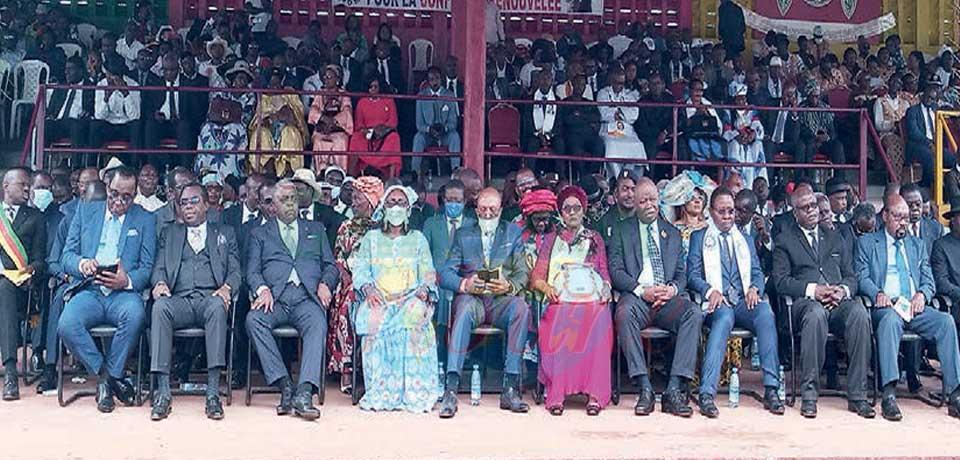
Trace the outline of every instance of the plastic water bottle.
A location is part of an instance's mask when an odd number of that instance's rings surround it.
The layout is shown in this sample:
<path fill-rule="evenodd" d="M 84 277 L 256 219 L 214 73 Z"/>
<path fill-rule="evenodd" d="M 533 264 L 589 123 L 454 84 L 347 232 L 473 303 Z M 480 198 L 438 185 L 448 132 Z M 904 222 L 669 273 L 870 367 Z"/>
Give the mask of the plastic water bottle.
<path fill-rule="evenodd" d="M 730 408 L 735 408 L 739 406 L 740 396 L 740 383 L 738 371 L 738 368 L 732 367 L 729 379 L 728 396 Z"/>
<path fill-rule="evenodd" d="M 779 369 L 779 377 L 778 396 L 781 401 L 786 400 L 785 374 L 784 367 L 781 365 Z"/>
<path fill-rule="evenodd" d="M 478 406 L 480 403 L 482 393 L 481 390 L 481 378 L 479 366 L 478 364 L 474 364 L 471 376 L 471 386 L 470 401 L 472 406 Z"/>
<path fill-rule="evenodd" d="M 752 341 L 751 350 L 751 369 L 754 371 L 758 371 L 761 365 L 760 360 L 758 349 L 759 349 L 758 344 L 758 340 L 755 336 Z"/>

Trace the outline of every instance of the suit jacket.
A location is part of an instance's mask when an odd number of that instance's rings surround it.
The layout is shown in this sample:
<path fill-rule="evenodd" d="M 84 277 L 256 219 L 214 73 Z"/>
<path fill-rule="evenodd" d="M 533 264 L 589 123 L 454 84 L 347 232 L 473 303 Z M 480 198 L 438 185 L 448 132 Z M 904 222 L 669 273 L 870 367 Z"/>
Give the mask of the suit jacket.
<path fill-rule="evenodd" d="M 703 247 L 705 234 L 707 229 L 702 229 L 693 233 L 690 238 L 689 247 L 689 253 L 687 256 L 687 279 L 690 290 L 705 298 L 711 287 L 707 282 L 705 275 L 705 268 L 703 262 Z M 755 244 L 752 237 L 744 235 L 750 252 L 751 264 L 751 275 L 750 286 L 756 288 L 761 298 L 764 294 L 764 274 L 761 268 L 759 259 L 756 252 Z"/>
<path fill-rule="evenodd" d="M 531 144 L 528 140 L 535 137 L 536 133 L 535 123 L 533 113 L 534 104 L 529 104 L 521 107 L 521 131 L 521 148 L 524 148 Z M 560 106 L 555 105 L 556 111 L 554 124 L 550 135 L 557 139 L 562 139 L 563 134 L 563 124 L 560 118 Z M 526 98 L 533 102 L 532 95 Z"/>
<path fill-rule="evenodd" d="M 937 240 L 933 247 L 930 263 L 935 282 L 937 293 L 951 299 L 956 306 L 960 301 L 960 237 L 950 233 Z"/>
<path fill-rule="evenodd" d="M 643 255 L 640 240 L 640 223 L 638 218 L 634 216 L 617 223 L 610 239 L 608 261 L 609 271 L 613 289 L 622 292 L 632 292 L 638 285 L 638 279 L 643 269 Z M 675 286 L 678 293 L 684 292 L 687 283 L 685 265 L 685 260 L 680 233 L 674 226 L 661 218 L 658 222 L 659 232 L 659 246 L 666 283 Z"/>
<path fill-rule="evenodd" d="M 241 275 L 238 245 L 236 234 L 230 226 L 221 224 L 208 224 L 205 245 L 210 258 L 210 263 L 217 286 L 229 285 L 232 293 L 238 292 L 241 284 Z M 176 292 L 176 283 L 181 265 L 181 261 L 184 247 L 189 244 L 187 240 L 187 227 L 183 224 L 175 224 L 168 227 L 158 241 L 156 260 L 153 269 L 151 280 L 152 286 L 162 282 L 168 286 L 171 292 Z"/>
<path fill-rule="evenodd" d="M 430 128 L 433 124 L 438 123 L 444 126 L 446 132 L 453 132 L 458 130 L 459 122 L 459 110 L 456 103 L 451 101 L 439 101 L 424 99 L 418 99 L 416 102 L 416 121 L 417 131 L 425 134 L 429 132 Z M 441 88 L 439 94 L 442 97 L 453 97 L 453 93 L 445 88 Z M 425 88 L 418 94 L 427 97 L 433 96 L 429 88 Z"/>
<path fill-rule="evenodd" d="M 776 245 L 772 240 L 772 235 L 771 237 L 771 245 L 765 245 L 757 237 L 752 222 L 745 229 L 740 229 L 745 236 L 750 236 L 754 241 L 754 245 L 759 259 L 761 263 L 761 267 L 764 273 L 769 273 L 772 268 L 773 256 L 773 252 L 772 247 Z M 764 225 L 769 235 L 771 231 L 771 223 L 769 219 L 763 218 Z"/>
<path fill-rule="evenodd" d="M 182 120 L 189 121 L 195 130 L 199 132 L 201 126 L 207 117 L 209 106 L 209 93 L 205 92 L 180 92 L 180 99 L 179 114 Z M 208 78 L 198 73 L 193 79 L 189 78 L 182 74 L 180 75 L 180 79 L 181 86 L 190 87 L 206 88 L 210 86 Z M 163 101 L 161 98 L 161 105 Z"/>
<path fill-rule="evenodd" d="M 775 241 L 779 241 L 778 237 L 782 230 L 787 227 L 796 226 L 797 222 L 795 216 L 791 210 L 775 216 L 771 220 L 771 238 Z"/>
<path fill-rule="evenodd" d="M 291 256 L 281 238 L 277 218 L 271 218 L 263 225 L 253 230 L 250 236 L 247 258 L 247 283 L 253 293 L 263 286 L 269 287 L 275 300 L 279 298 L 286 287 L 292 270 L 295 268 L 302 284 L 312 299 L 319 304 L 323 305 L 316 292 L 320 283 L 326 284 L 331 293 L 335 292 L 339 278 L 339 272 L 336 267 L 323 224 L 303 219 L 298 219 L 298 248 L 296 256 Z"/>
<path fill-rule="evenodd" d="M 59 210 L 62 216 L 57 226 L 53 239 L 49 244 L 48 254 L 46 259 L 48 272 L 54 276 L 66 275 L 61 263 L 61 257 L 73 218 L 77 210 L 80 200 L 76 198 L 73 198 L 59 206 Z"/>
<path fill-rule="evenodd" d="M 908 108 L 903 120 L 906 133 L 906 141 L 909 143 L 915 143 L 925 145 L 929 142 L 926 136 L 926 125 L 922 109 L 923 109 L 923 104 L 917 104 Z"/>
<path fill-rule="evenodd" d="M 440 288 L 459 293 L 461 282 L 481 269 L 501 267 L 501 277 L 511 283 L 511 290 L 507 295 L 515 295 L 526 287 L 529 275 L 529 269 L 524 259 L 523 245 L 521 241 L 521 229 L 516 225 L 501 219 L 495 232 L 490 254 L 489 265 L 485 264 L 480 230 L 478 225 L 462 226 L 456 233 L 448 257 L 444 262 L 440 274 Z"/>
<path fill-rule="evenodd" d="M 157 234 L 162 235 L 167 226 L 176 223 L 176 217 L 175 204 L 173 200 L 169 200 L 166 204 L 155 211 L 151 214 L 155 217 Z M 221 212 L 213 209 L 207 209 L 207 223 L 218 223 L 222 222 Z"/>
<path fill-rule="evenodd" d="M 927 218 L 921 218 L 920 223 L 920 237 L 923 243 L 928 256 L 930 256 L 934 243 L 943 236 L 943 225 L 939 222 L 933 219 Z"/>
<path fill-rule="evenodd" d="M 133 291 L 139 292 L 148 287 L 154 262 L 156 242 L 156 222 L 151 214 L 138 205 L 133 204 L 125 215 L 121 229 L 118 252 L 121 263 L 131 282 Z M 106 201 L 81 203 L 71 223 L 61 259 L 62 269 L 76 280 L 81 280 L 85 277 L 78 271 L 81 259 L 94 259 L 100 242 L 106 211 Z"/>
<path fill-rule="evenodd" d="M 882 230 L 860 237 L 855 262 L 855 269 L 858 275 L 859 293 L 875 300 L 878 293 L 883 291 L 886 276 L 887 258 L 886 231 Z M 917 292 L 922 292 L 929 302 L 933 297 L 936 290 L 929 257 L 923 247 L 923 243 L 918 239 L 909 235 L 904 238 L 908 269 Z"/>
<path fill-rule="evenodd" d="M 326 235 L 331 246 L 336 241 L 339 230 L 342 224 L 346 220 L 345 216 L 335 211 L 333 207 L 318 203 L 314 203 L 314 213 L 313 211 L 314 220 L 323 224 L 326 229 Z"/>
<path fill-rule="evenodd" d="M 857 293 L 857 279 L 854 270 L 850 251 L 845 249 L 843 239 L 836 231 L 817 227 L 818 250 L 816 254 L 799 226 L 795 225 L 784 229 L 773 253 L 773 266 L 771 277 L 777 293 L 798 299 L 804 297 L 808 284 L 818 284 L 822 283 L 846 286 L 851 296 Z"/>
<path fill-rule="evenodd" d="M 14 220 L 11 224 L 14 232 L 19 239 L 26 253 L 28 266 L 32 266 L 35 271 L 35 276 L 43 275 L 46 264 L 47 244 L 47 233 L 43 214 L 39 210 L 24 205 L 20 205 Z M 4 269 L 15 269 L 16 265 L 4 250 L 0 249 L 0 257 Z"/>
<path fill-rule="evenodd" d="M 944 176 L 945 186 L 945 195 L 944 199 L 948 202 L 955 197 L 960 196 L 960 170 L 953 168 Z"/>
<path fill-rule="evenodd" d="M 406 94 L 406 85 L 404 80 L 404 76 L 401 64 L 399 58 L 393 58 L 392 56 L 387 58 L 387 70 L 389 74 L 389 86 L 393 88 L 395 93 L 400 94 Z M 371 68 L 379 73 L 383 79 L 387 77 L 380 72 L 380 66 L 378 58 L 375 54 L 371 54 L 366 63 L 367 68 Z M 385 87 L 382 92 L 390 92 Z"/>
<path fill-rule="evenodd" d="M 453 242 L 450 237 L 447 227 L 447 220 L 445 215 L 441 214 L 437 214 L 429 218 L 424 222 L 422 231 L 428 243 L 433 261 L 434 267 L 443 267 L 449 258 Z M 453 292 L 443 289 L 440 293 L 436 308 L 437 312 L 436 317 L 441 324 L 445 324 L 449 316 L 448 312 L 452 302 Z M 476 226 L 476 221 L 472 218 L 462 217 L 461 228 L 468 226 Z"/>
<path fill-rule="evenodd" d="M 56 120 L 67 101 L 68 89 L 57 89 L 52 90 L 46 112 L 47 119 Z M 85 90 L 80 93 L 82 109 L 85 113 L 92 117 L 94 112 L 94 101 L 95 91 L 89 90 Z M 96 85 L 96 82 L 85 79 L 77 84 L 86 85 Z M 69 118 L 68 113 L 65 113 L 65 118 Z"/>

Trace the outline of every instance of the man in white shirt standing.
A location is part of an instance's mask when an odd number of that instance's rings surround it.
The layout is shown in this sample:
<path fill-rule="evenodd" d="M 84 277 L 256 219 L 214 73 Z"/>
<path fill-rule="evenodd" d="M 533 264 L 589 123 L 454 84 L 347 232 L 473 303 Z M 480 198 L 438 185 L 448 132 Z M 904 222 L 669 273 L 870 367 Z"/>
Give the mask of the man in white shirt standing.
<path fill-rule="evenodd" d="M 139 91 L 132 91 L 126 88 L 139 86 L 134 80 L 124 75 L 126 73 L 123 62 L 114 58 L 108 60 L 104 65 L 106 77 L 97 83 L 97 86 L 125 87 L 121 89 L 113 89 L 97 90 L 95 94 L 94 113 L 94 120 L 91 125 L 91 147 L 101 147 L 109 141 L 122 140 L 130 142 L 130 148 L 139 148 L 143 145 L 141 133 L 139 126 L 141 102 L 141 95 Z"/>

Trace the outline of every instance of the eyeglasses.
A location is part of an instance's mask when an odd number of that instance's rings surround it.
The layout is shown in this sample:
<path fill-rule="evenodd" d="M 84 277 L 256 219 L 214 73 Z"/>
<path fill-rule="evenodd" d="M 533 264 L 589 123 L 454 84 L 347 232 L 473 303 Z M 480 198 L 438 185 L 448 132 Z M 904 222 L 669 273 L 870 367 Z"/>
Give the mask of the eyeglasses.
<path fill-rule="evenodd" d="M 809 212 L 818 209 L 818 202 L 814 201 L 810 203 L 805 205 L 795 207 L 798 209 L 804 212 Z"/>
<path fill-rule="evenodd" d="M 133 194 L 126 193 L 122 193 L 114 189 L 110 189 L 108 192 L 108 198 L 112 201 L 120 201 L 124 203 L 129 203 L 133 202 L 134 198 Z"/>
<path fill-rule="evenodd" d="M 732 208 L 723 208 L 719 209 L 715 209 L 712 211 L 721 216 L 731 216 L 735 214 L 735 210 Z"/>
<path fill-rule="evenodd" d="M 273 198 L 269 197 L 265 198 L 264 197 L 261 201 L 265 204 L 269 205 L 273 203 Z"/>
<path fill-rule="evenodd" d="M 193 196 L 195 197 L 185 198 L 181 198 L 179 201 L 180 206 L 194 205 L 198 205 L 201 201 L 201 197 L 199 196 Z"/>
<path fill-rule="evenodd" d="M 574 205 L 566 205 L 561 208 L 562 213 L 567 214 L 572 214 L 581 212 L 583 209 L 582 205 L 576 204 Z"/>

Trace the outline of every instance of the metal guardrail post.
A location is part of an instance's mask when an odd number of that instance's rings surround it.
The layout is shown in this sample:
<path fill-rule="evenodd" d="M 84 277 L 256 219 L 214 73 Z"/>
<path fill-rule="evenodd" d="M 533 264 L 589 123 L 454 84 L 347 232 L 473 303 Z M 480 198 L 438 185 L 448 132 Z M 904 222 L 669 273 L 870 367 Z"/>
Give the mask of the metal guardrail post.
<path fill-rule="evenodd" d="M 859 160 L 859 188 L 861 201 L 862 200 L 866 199 L 868 186 L 867 181 L 867 126 L 870 121 L 868 118 L 866 109 L 862 109 L 860 113 L 859 146 L 860 151 Z"/>
<path fill-rule="evenodd" d="M 679 108 L 675 106 L 672 109 L 672 136 L 673 138 L 671 143 L 672 145 L 672 160 L 677 162 L 678 158 L 678 145 L 679 141 L 678 128 L 678 114 Z M 678 172 L 678 168 L 675 163 L 672 167 L 672 176 L 676 176 Z"/>
<path fill-rule="evenodd" d="M 943 152 L 944 144 L 943 140 L 945 124 L 942 114 L 936 111 L 935 117 L 936 121 L 935 126 L 935 140 L 934 161 L 934 181 L 933 185 L 934 197 L 934 202 L 938 204 L 943 204 Z"/>

